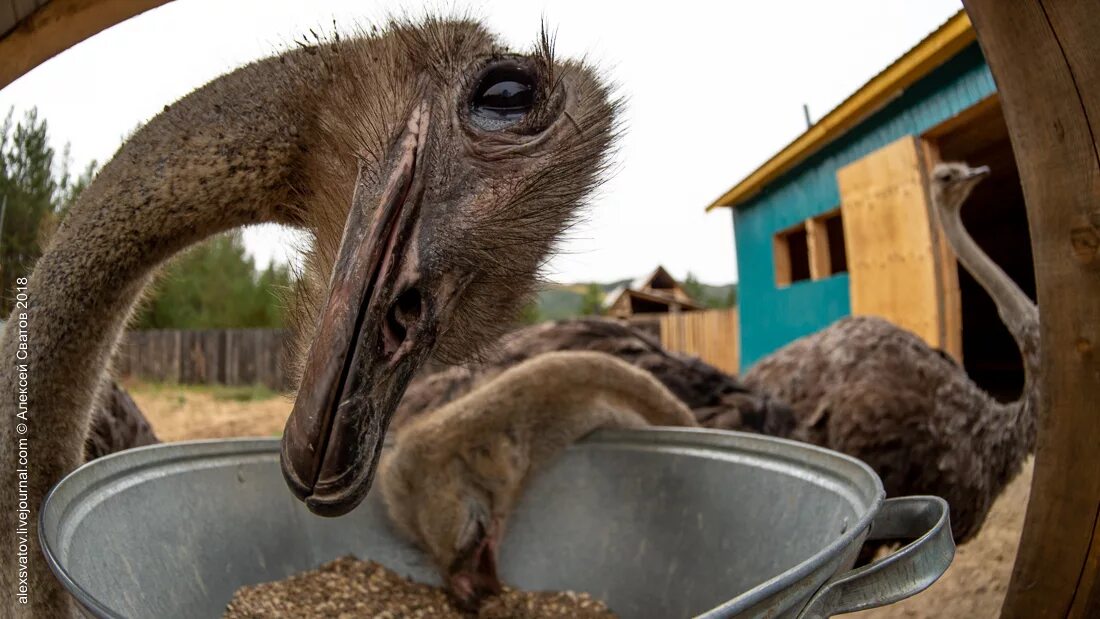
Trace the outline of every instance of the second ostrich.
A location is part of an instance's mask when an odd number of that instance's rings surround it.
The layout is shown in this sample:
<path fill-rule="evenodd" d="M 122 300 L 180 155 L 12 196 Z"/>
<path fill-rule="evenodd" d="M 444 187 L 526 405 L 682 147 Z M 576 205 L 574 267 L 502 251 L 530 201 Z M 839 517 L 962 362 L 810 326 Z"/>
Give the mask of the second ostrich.
<path fill-rule="evenodd" d="M 411 383 L 395 414 L 393 423 L 396 428 L 420 413 L 436 409 L 491 379 L 508 368 L 543 353 L 566 350 L 599 352 L 609 354 L 650 373 L 692 411 L 700 425 L 712 428 L 748 431 L 777 436 L 788 436 L 793 429 L 793 418 L 789 409 L 774 398 L 747 389 L 735 378 L 696 358 L 665 350 L 658 341 L 637 327 L 614 320 L 595 318 L 579 318 L 541 324 L 520 329 L 504 336 L 490 353 L 476 363 L 442 368 L 432 372 L 427 367 Z"/>
<path fill-rule="evenodd" d="M 1038 309 L 1017 285 L 984 253 L 965 230 L 959 214 L 964 201 L 989 170 L 955 163 L 937 165 L 931 176 L 932 202 L 949 240 L 962 264 L 992 297 L 1024 360 L 1025 378 L 1023 392 L 1016 402 L 1001 404 L 973 382 L 963 368 L 912 333 L 876 317 L 848 317 L 819 332 L 796 341 L 757 362 L 743 377 L 748 387 L 764 391 L 790 404 L 798 421 L 794 437 L 861 458 L 878 472 L 889 495 L 934 494 L 945 498 L 950 505 L 954 539 L 961 543 L 977 533 L 994 499 L 1017 472 L 1035 443 L 1037 394 L 1034 381 L 1039 367 Z"/>

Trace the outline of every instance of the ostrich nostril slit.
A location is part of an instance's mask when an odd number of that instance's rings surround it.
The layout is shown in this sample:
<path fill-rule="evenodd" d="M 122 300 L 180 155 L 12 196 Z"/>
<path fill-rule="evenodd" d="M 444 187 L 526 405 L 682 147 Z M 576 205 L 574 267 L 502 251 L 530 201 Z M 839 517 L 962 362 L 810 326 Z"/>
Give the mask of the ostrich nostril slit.
<path fill-rule="evenodd" d="M 394 350 L 403 343 L 410 328 L 420 319 L 422 308 L 421 294 L 416 287 L 411 287 L 402 292 L 393 303 L 387 315 L 386 326 Z"/>

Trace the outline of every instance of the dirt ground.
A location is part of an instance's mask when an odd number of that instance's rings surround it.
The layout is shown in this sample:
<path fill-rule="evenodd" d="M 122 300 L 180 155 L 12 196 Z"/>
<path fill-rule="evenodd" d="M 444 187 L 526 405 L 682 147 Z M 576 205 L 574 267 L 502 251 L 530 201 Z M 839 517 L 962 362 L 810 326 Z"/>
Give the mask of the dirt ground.
<path fill-rule="evenodd" d="M 925 592 L 891 606 L 845 615 L 854 619 L 930 619 L 940 617 L 986 619 L 998 617 L 1011 574 L 1027 505 L 1033 470 L 1033 459 L 1029 459 L 1021 472 L 996 500 L 986 521 L 976 537 L 958 548 L 953 563 L 944 576 Z"/>
<path fill-rule="evenodd" d="M 135 383 L 125 385 L 135 402 L 149 420 L 157 437 L 166 442 L 197 439 L 252 436 L 263 437 L 280 436 L 293 404 L 290 399 L 270 392 L 223 388 L 184 387 Z"/>
<path fill-rule="evenodd" d="M 996 501 L 986 522 L 976 538 L 958 549 L 953 564 L 945 575 L 928 590 L 915 597 L 891 606 L 844 616 L 861 619 L 926 619 L 952 617 L 980 619 L 997 617 L 1010 577 L 1029 494 L 1033 465 L 1029 459 L 1021 473 Z M 135 401 L 148 418 L 158 436 L 165 441 L 242 436 L 279 436 L 293 404 L 289 399 L 269 392 L 213 388 L 186 388 L 156 385 L 133 384 L 126 385 Z"/>

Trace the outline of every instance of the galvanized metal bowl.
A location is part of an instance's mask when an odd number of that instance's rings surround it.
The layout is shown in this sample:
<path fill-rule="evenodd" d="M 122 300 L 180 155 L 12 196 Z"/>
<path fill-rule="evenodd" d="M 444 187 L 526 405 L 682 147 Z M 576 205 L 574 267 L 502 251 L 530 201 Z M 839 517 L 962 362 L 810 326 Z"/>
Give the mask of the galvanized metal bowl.
<path fill-rule="evenodd" d="M 945 502 L 932 496 L 884 500 L 880 480 L 866 464 L 838 453 L 789 441 L 739 433 L 691 429 L 600 431 L 574 446 L 529 486 L 502 543 L 501 572 L 503 580 L 520 588 L 588 591 L 624 617 L 817 617 L 890 603 L 926 588 L 948 567 L 954 552 Z M 131 450 L 91 462 L 65 478 L 49 495 L 41 513 L 40 538 L 52 570 L 88 613 L 95 617 L 217 617 L 240 586 L 280 579 L 348 553 L 374 560 L 423 582 L 439 583 L 426 557 L 394 534 L 376 492 L 358 510 L 338 519 L 314 517 L 286 490 L 278 464 L 279 442 L 273 438 L 168 444 Z M 867 535 L 916 540 L 898 552 L 867 567 L 849 572 Z"/>

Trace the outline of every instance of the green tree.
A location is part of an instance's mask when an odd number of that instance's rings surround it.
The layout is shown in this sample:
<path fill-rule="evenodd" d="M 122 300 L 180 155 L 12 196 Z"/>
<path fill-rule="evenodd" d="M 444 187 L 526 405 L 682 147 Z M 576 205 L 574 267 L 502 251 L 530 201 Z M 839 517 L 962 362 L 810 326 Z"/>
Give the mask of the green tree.
<path fill-rule="evenodd" d="M 738 300 L 738 287 L 737 283 L 732 283 L 734 284 L 730 284 L 729 289 L 725 302 L 725 307 L 736 307 Z"/>
<path fill-rule="evenodd" d="M 604 310 L 603 304 L 604 298 L 604 289 L 598 284 L 592 283 L 587 286 L 581 303 L 581 307 L 580 311 L 581 315 L 602 315 Z"/>
<path fill-rule="evenodd" d="M 539 303 L 537 297 L 526 304 L 520 311 L 517 321 L 519 324 L 526 325 L 532 325 L 541 322 L 541 317 L 539 309 Z"/>
<path fill-rule="evenodd" d="M 258 273 L 252 258 L 247 255 L 240 232 L 232 232 L 214 237 L 185 253 L 168 266 L 155 283 L 152 296 L 139 313 L 136 328 L 166 328 L 189 329 L 273 327 L 283 326 L 283 317 L 278 297 L 280 290 L 289 287 L 291 279 L 288 267 L 273 264 Z"/>
<path fill-rule="evenodd" d="M 694 274 L 689 271 L 681 285 L 683 289 L 693 300 L 702 305 L 707 305 L 707 300 L 708 296 L 704 287 Z"/>
<path fill-rule="evenodd" d="M 71 175 L 68 144 L 59 155 L 50 144 L 47 122 L 32 107 L 18 123 L 13 122 L 14 109 L 10 109 L 0 126 L 0 204 L 6 204 L 0 227 L 0 317 L 6 317 L 11 311 L 15 279 L 29 274 L 49 238 L 96 172 L 95 161 L 76 176 Z M 272 264 L 259 273 L 252 259 L 247 256 L 239 233 L 216 237 L 173 262 L 159 279 L 152 297 L 139 313 L 138 324 L 143 327 L 192 328 L 272 327 L 284 324 L 277 292 L 290 286 L 291 276 L 286 266 Z"/>
<path fill-rule="evenodd" d="M 45 240 L 72 203 L 94 175 L 94 162 L 75 180 L 70 175 L 67 145 L 59 159 L 50 143 L 47 121 L 39 119 L 36 108 L 29 109 L 18 123 L 13 122 L 14 109 L 10 108 L 0 127 L 0 205 L 4 205 L 4 215 L 0 232 L 0 316 L 6 316 L 11 312 L 15 278 L 27 276 L 36 260 L 40 257 Z"/>
<path fill-rule="evenodd" d="M 683 289 L 698 303 L 709 309 L 721 309 L 735 306 L 737 301 L 737 284 L 731 284 L 727 293 L 722 295 L 721 287 L 712 287 L 701 283 L 693 273 L 688 272 L 682 284 Z"/>

